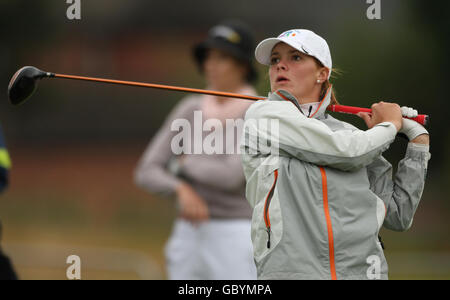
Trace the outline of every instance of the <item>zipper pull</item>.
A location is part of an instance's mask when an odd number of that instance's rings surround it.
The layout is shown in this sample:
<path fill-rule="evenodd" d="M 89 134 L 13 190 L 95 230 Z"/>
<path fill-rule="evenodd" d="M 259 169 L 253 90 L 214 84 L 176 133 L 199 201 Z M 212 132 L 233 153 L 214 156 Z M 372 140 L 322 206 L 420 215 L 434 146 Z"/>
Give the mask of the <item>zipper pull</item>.
<path fill-rule="evenodd" d="M 267 247 L 269 250 L 271 245 L 270 244 L 270 238 L 271 234 L 270 227 L 268 227 L 267 230 L 268 236 Z"/>
<path fill-rule="evenodd" d="M 312 104 L 309 108 L 308 118 L 309 117 L 310 117 L 312 110 Z"/>

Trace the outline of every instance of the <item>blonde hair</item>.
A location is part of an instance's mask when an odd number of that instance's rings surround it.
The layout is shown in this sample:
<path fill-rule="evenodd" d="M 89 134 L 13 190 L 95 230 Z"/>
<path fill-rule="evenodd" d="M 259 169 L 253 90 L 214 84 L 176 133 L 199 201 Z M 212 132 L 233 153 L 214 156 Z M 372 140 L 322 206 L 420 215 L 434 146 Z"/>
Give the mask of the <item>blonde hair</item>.
<path fill-rule="evenodd" d="M 319 97 L 320 100 L 324 98 L 326 94 L 326 93 L 331 85 L 331 84 L 328 78 L 327 80 L 322 83 L 321 91 Z M 333 87 L 331 90 L 331 98 L 330 105 L 340 104 L 339 103 L 336 97 L 336 93 Z M 342 72 L 338 69 L 334 68 L 330 70 L 331 74 L 330 79 L 331 77 L 335 78 L 340 75 L 342 75 Z M 324 66 L 317 58 L 313 57 L 318 67 L 324 67 Z"/>
<path fill-rule="evenodd" d="M 320 94 L 319 98 L 320 100 L 324 98 L 326 94 L 326 93 L 331 85 L 330 81 L 328 80 L 326 80 L 322 85 Z M 337 101 L 335 90 L 334 92 L 334 87 L 332 87 L 331 92 L 331 98 L 330 105 L 332 105 L 339 104 L 338 99 Z"/>

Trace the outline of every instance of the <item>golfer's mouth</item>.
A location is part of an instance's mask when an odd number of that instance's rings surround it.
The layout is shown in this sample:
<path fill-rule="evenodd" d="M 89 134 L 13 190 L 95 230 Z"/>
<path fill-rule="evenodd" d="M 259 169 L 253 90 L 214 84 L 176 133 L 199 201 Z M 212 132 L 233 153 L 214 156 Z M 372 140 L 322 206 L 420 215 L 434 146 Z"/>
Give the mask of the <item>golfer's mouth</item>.
<path fill-rule="evenodd" d="M 276 83 L 285 83 L 289 81 L 290 80 L 286 77 L 282 76 L 278 76 L 276 79 Z"/>

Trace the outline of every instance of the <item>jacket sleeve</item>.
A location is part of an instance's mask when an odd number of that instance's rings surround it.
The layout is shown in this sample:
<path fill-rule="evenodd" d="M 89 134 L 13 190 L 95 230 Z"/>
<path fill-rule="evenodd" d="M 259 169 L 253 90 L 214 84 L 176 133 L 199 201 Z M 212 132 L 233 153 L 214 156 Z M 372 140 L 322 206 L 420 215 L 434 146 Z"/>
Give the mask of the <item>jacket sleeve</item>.
<path fill-rule="evenodd" d="M 305 117 L 290 102 L 283 102 L 262 100 L 255 103 L 248 109 L 244 128 L 243 149 L 248 152 L 243 154 L 253 154 L 261 150 L 261 145 L 270 144 L 271 155 L 275 150 L 278 155 L 292 157 L 318 165 L 331 167 L 345 171 L 352 171 L 366 166 L 387 149 L 395 138 L 397 131 L 394 124 L 387 122 L 381 123 L 366 131 L 350 129 L 346 130 L 332 131 L 329 127 L 319 120 Z"/>
<path fill-rule="evenodd" d="M 367 167 L 367 171 L 371 189 L 377 196 L 383 200 L 386 209 L 386 213 L 383 226 L 389 229 L 397 231 L 404 231 L 409 229 L 412 224 L 414 215 L 420 201 L 424 188 L 428 162 L 431 156 L 429 152 L 429 146 L 411 143 L 409 143 L 406 152 L 405 156 L 399 163 L 394 179 L 392 176 L 392 166 L 387 160 L 382 157 L 377 159 Z"/>
<path fill-rule="evenodd" d="M 166 119 L 164 123 L 147 147 L 139 161 L 134 173 L 134 182 L 140 187 L 152 193 L 170 196 L 174 194 L 178 185 L 182 181 L 174 173 L 169 171 L 169 165 L 175 155 L 171 149 L 171 141 L 177 132 L 171 130 L 171 124 L 176 119 L 187 119 L 194 109 L 195 101 L 188 99 L 184 100 L 176 106 Z"/>

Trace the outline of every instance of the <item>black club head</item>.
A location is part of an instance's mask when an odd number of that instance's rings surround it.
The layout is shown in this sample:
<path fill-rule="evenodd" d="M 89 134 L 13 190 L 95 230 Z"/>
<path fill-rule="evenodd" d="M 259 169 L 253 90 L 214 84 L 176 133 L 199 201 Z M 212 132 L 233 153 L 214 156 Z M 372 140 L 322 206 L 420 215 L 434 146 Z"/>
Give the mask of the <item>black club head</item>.
<path fill-rule="evenodd" d="M 50 77 L 51 74 L 42 71 L 34 67 L 30 66 L 26 66 L 17 71 L 13 76 L 10 81 L 8 87 L 8 97 L 10 101 L 13 105 L 18 105 L 22 103 L 30 97 L 36 89 L 38 80 L 45 77 Z"/>

